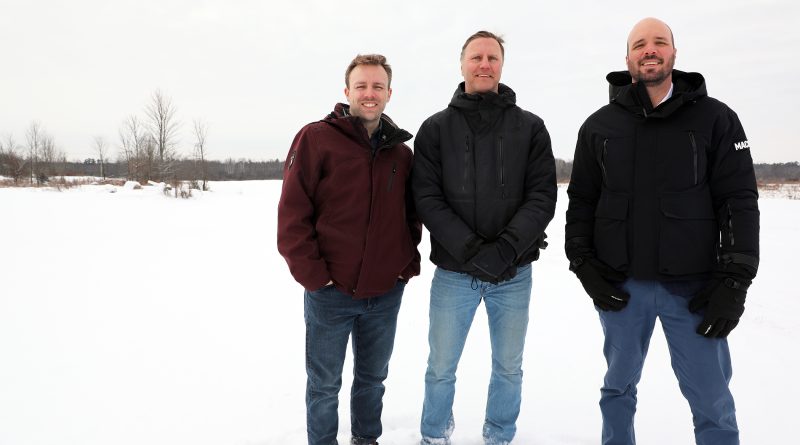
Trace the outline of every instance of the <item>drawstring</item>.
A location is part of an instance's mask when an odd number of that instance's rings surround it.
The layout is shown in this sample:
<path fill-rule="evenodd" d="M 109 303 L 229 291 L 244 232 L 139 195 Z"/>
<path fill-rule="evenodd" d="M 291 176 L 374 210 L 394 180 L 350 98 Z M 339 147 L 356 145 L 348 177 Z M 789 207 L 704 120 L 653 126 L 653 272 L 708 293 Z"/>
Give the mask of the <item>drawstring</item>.
<path fill-rule="evenodd" d="M 471 289 L 474 290 L 478 290 L 479 286 L 478 281 L 476 277 L 472 276 L 471 285 Z"/>

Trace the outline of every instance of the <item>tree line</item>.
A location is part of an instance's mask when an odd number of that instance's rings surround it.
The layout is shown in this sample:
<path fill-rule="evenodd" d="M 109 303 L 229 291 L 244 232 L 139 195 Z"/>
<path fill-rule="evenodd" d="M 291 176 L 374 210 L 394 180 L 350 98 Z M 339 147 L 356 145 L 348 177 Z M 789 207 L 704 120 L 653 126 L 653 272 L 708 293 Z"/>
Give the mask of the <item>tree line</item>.
<path fill-rule="evenodd" d="M 92 163 L 98 167 L 90 174 L 102 177 L 120 177 L 141 182 L 156 181 L 172 182 L 189 179 L 200 182 L 205 190 L 208 177 L 206 162 L 208 125 L 202 120 L 194 119 L 191 126 L 193 141 L 189 155 L 179 155 L 178 150 L 178 133 L 181 123 L 177 118 L 177 110 L 171 99 L 160 91 L 156 90 L 143 110 L 143 114 L 132 114 L 124 118 L 118 129 L 116 144 L 101 136 L 95 136 L 92 140 L 92 146 L 95 156 Z M 15 184 L 26 183 L 33 185 L 40 185 L 47 182 L 50 177 L 70 175 L 83 170 L 74 162 L 68 162 L 63 151 L 57 148 L 54 138 L 39 121 L 33 121 L 25 131 L 24 141 L 18 142 L 11 132 L 0 140 L 0 175 L 9 177 Z M 112 145 L 117 148 L 116 161 L 110 161 Z"/>
<path fill-rule="evenodd" d="M 176 108 L 170 99 L 158 89 L 152 95 L 143 115 L 132 114 L 124 119 L 118 128 L 116 144 L 101 136 L 92 137 L 92 146 L 95 157 L 79 162 L 67 161 L 66 156 L 57 146 L 54 138 L 39 121 L 32 122 L 26 130 L 23 141 L 18 141 L 10 132 L 0 139 L 0 175 L 20 185 L 41 185 L 54 176 L 98 176 L 104 178 L 121 178 L 142 182 L 152 181 L 161 182 L 194 181 L 203 190 L 207 190 L 207 181 L 282 179 L 283 161 L 278 159 L 262 161 L 242 159 L 209 160 L 207 144 L 208 124 L 198 118 L 192 121 L 193 144 L 189 154 L 180 156 L 177 149 L 178 143 L 177 133 L 181 124 L 176 118 Z M 800 182 L 800 162 L 754 164 L 756 176 L 760 183 Z M 568 183 L 572 170 L 572 161 L 555 159 L 557 179 L 560 183 Z M 111 160 L 111 146 L 117 147 L 117 159 Z"/>

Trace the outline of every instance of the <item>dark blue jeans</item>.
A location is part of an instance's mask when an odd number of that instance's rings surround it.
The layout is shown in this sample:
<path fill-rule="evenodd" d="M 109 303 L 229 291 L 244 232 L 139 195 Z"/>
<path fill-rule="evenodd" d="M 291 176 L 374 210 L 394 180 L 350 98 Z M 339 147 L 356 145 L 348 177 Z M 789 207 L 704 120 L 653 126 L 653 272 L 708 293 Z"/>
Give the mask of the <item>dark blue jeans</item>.
<path fill-rule="evenodd" d="M 338 394 L 341 386 L 348 339 L 352 332 L 352 349 L 354 360 L 353 380 L 350 403 L 351 409 L 351 436 L 366 439 L 377 439 L 382 433 L 381 415 L 382 409 L 382 399 L 385 389 L 383 383 L 388 374 L 388 364 L 392 353 L 397 323 L 397 318 L 405 283 L 399 280 L 397 285 L 384 295 L 362 300 L 355 300 L 331 286 L 313 292 L 305 291 L 304 315 L 306 326 L 306 359 L 307 381 L 306 397 L 308 445 L 336 445 L 338 428 Z"/>
<path fill-rule="evenodd" d="M 695 440 L 698 445 L 739 445 L 739 434 L 735 414 L 734 400 L 729 388 L 732 368 L 727 339 L 707 338 L 694 332 L 703 317 L 688 310 L 688 301 L 706 284 L 702 281 L 682 282 L 663 282 L 628 279 L 622 286 L 631 296 L 628 306 L 618 312 L 598 312 L 605 336 L 604 354 L 608 365 L 601 394 L 600 405 L 603 417 L 602 445 L 635 445 L 634 418 L 637 402 L 637 385 L 640 379 L 656 319 L 660 320 L 667 342 L 674 372 L 678 380 L 680 389 L 690 406 L 694 425 Z"/>

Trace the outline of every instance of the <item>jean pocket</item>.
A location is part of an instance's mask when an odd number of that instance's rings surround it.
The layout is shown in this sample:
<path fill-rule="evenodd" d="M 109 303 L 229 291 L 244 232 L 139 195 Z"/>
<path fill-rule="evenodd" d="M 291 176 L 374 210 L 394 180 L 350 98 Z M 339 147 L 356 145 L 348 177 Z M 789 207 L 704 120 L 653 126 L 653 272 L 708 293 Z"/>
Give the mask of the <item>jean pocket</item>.
<path fill-rule="evenodd" d="M 309 291 L 311 293 L 317 294 L 325 292 L 331 289 L 335 288 L 335 283 L 330 283 L 332 284 L 327 284 L 320 288 L 315 290 Z"/>

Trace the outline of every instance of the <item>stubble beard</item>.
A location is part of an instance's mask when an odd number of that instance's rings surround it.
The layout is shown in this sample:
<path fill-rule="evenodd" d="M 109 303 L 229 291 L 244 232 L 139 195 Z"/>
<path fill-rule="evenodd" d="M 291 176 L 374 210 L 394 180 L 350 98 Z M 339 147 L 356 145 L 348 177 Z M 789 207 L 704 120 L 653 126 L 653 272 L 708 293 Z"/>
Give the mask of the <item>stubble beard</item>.
<path fill-rule="evenodd" d="M 651 72 L 644 72 L 645 68 L 636 63 L 635 70 L 628 68 L 634 81 L 643 83 L 644 85 L 649 87 L 659 85 L 669 77 L 673 71 L 675 56 L 673 53 L 667 60 L 662 61 L 661 69 Z M 643 60 L 662 60 L 662 59 L 655 57 L 650 57 Z"/>

